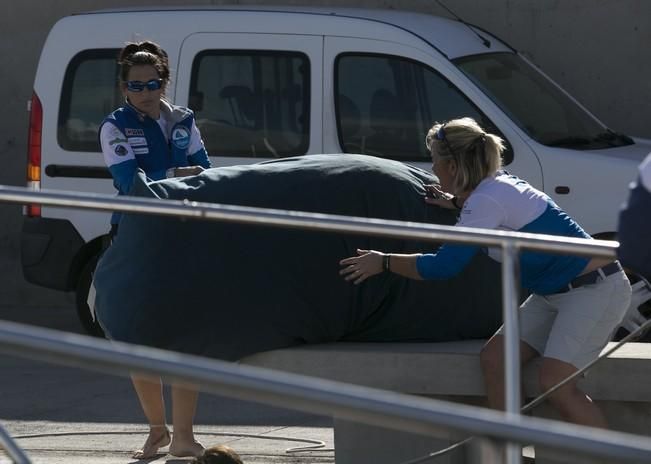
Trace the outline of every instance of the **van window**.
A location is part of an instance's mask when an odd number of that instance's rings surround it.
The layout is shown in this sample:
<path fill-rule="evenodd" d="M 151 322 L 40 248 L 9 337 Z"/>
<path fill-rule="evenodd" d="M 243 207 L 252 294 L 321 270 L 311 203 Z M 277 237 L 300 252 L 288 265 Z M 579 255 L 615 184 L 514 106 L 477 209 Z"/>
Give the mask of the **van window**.
<path fill-rule="evenodd" d="M 71 151 L 101 152 L 98 141 L 98 128 L 103 119 L 112 111 L 121 104 L 122 97 L 117 78 L 119 72 L 117 62 L 118 49 L 96 49 L 82 51 L 71 60 L 65 72 L 58 116 L 58 142 L 61 148 Z"/>
<path fill-rule="evenodd" d="M 309 142 L 310 113 L 309 96 L 310 69 L 308 57 L 301 53 L 269 51 L 255 51 L 239 50 L 235 51 L 209 50 L 199 53 L 193 61 L 189 105 L 195 112 L 197 123 L 208 151 L 211 155 L 226 156 L 271 157 L 293 156 L 307 153 Z"/>
<path fill-rule="evenodd" d="M 376 54 L 355 54 L 348 53 L 338 56 L 336 63 L 336 110 L 339 138 L 344 151 L 350 153 L 360 153 L 401 160 L 429 161 L 430 156 L 424 142 L 427 131 L 435 123 L 466 116 L 474 118 L 488 131 L 501 135 L 492 122 L 453 85 L 438 73 L 421 63 L 400 57 Z M 506 165 L 512 158 L 512 151 L 507 143 L 509 152 L 505 154 Z"/>
<path fill-rule="evenodd" d="M 484 92 L 525 132 L 532 138 L 543 145 L 564 147 L 583 150 L 625 145 L 633 143 L 628 137 L 609 131 L 576 103 L 547 78 L 515 53 L 495 53 L 470 56 L 455 61 L 459 68 Z"/>

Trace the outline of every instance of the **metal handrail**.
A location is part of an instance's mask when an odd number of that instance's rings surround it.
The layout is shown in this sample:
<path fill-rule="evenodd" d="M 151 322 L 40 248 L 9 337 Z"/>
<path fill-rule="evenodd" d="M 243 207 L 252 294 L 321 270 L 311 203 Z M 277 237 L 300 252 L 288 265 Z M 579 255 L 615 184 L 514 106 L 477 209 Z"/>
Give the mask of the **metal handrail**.
<path fill-rule="evenodd" d="M 516 307 L 518 283 L 517 278 L 518 254 L 522 248 L 553 253 L 613 258 L 618 242 L 501 231 L 365 218 L 357 218 L 346 216 L 196 202 L 133 197 L 117 197 L 109 195 L 40 190 L 35 191 L 20 187 L 0 186 L 0 201 L 16 203 L 39 203 L 43 205 L 149 214 L 262 225 L 336 232 L 341 232 L 408 239 L 416 239 L 488 246 L 500 246 L 502 250 L 502 278 L 505 349 L 505 378 L 506 414 L 518 418 L 520 407 L 520 384 L 519 339 Z M 520 456 L 515 447 L 509 446 L 507 452 L 507 463 L 512 464 L 520 462 Z"/>
<path fill-rule="evenodd" d="M 187 382 L 202 386 L 202 390 L 247 401 L 253 401 L 321 415 L 333 415 L 345 419 L 416 434 L 435 436 L 448 429 L 496 439 L 571 450 L 578 453 L 651 462 L 651 442 L 644 437 L 569 424 L 545 419 L 513 415 L 498 411 L 354 385 L 295 374 L 157 349 L 9 322 L 0 322 L 0 350 L 8 354 L 109 373 L 128 375 L 133 372 L 164 376 L 166 381 Z"/>
<path fill-rule="evenodd" d="M 19 464 L 31 464 L 31 460 L 29 458 L 25 453 L 15 442 L 5 429 L 0 425 L 0 449 L 4 449 L 5 451 L 13 461 L 14 463 Z"/>
<path fill-rule="evenodd" d="M 0 186 L 0 202 L 25 204 L 36 203 L 43 205 L 179 217 L 269 226 L 274 226 L 334 232 L 343 232 L 395 238 L 453 242 L 486 246 L 502 246 L 506 243 L 511 243 L 519 248 L 563 254 L 612 258 L 619 244 L 615 241 L 585 239 L 538 234 L 514 232 L 379 219 L 361 218 L 341 215 L 314 213 L 200 202 L 109 195 L 44 189 L 37 192 L 23 187 Z"/>

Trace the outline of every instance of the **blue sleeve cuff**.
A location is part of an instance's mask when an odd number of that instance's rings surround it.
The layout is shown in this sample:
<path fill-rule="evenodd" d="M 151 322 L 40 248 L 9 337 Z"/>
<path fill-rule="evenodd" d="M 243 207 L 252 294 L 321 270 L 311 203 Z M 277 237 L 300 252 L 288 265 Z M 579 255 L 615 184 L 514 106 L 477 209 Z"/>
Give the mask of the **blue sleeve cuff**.
<path fill-rule="evenodd" d="M 128 194 L 138 167 L 136 160 L 132 159 L 110 166 L 109 170 L 114 180 L 113 184 L 120 194 L 124 195 Z"/>
<path fill-rule="evenodd" d="M 207 151 L 205 149 L 201 149 L 188 157 L 191 165 L 197 165 L 201 166 L 206 169 L 211 168 L 211 163 L 209 159 Z"/>
<path fill-rule="evenodd" d="M 419 274 L 424 280 L 446 279 L 454 276 L 461 272 L 477 252 L 479 247 L 460 245 L 453 245 L 443 244 L 436 253 L 424 254 L 417 258 L 416 266 Z"/>

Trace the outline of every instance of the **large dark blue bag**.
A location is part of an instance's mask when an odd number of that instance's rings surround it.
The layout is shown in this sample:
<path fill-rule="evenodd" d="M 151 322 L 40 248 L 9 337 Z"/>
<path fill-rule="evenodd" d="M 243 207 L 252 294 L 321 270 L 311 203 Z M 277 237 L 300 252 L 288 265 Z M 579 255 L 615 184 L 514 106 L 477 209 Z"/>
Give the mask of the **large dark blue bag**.
<path fill-rule="evenodd" d="M 480 254 L 460 276 L 447 281 L 415 281 L 386 273 L 374 277 L 357 287 L 339 277 L 339 259 L 354 255 L 357 248 L 407 253 L 433 250 L 433 243 L 268 227 L 124 214 L 116 240 L 102 258 L 95 273 L 96 313 L 107 335 L 112 339 L 232 360 L 255 352 L 300 344 L 342 341 L 446 341 L 490 336 L 501 323 L 500 265 Z M 252 206 L 442 224 L 454 224 L 453 212 L 424 204 L 424 185 L 435 181 L 430 173 L 397 162 L 361 155 L 312 155 L 243 166 L 210 169 L 198 176 L 147 183 L 144 174 L 136 178 L 132 194 L 147 197 Z"/>

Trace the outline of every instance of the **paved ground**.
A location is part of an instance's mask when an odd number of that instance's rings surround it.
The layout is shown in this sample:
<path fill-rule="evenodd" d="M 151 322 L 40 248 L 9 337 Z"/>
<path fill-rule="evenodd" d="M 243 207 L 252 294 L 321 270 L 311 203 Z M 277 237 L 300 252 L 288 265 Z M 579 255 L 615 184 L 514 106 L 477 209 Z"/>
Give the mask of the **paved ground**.
<path fill-rule="evenodd" d="M 186 460 L 163 454 L 156 459 L 139 461 L 131 458 L 130 451 L 139 447 L 145 441 L 147 429 L 134 392 L 128 379 L 7 356 L 0 354 L 0 425 L 9 432 L 34 463 L 98 463 L 182 463 Z M 206 394 L 200 396 L 196 421 L 199 440 L 206 446 L 224 443 L 236 449 L 247 463 L 334 463 L 333 434 L 330 419 Z M 26 323 L 73 332 L 82 333 L 70 297 L 53 293 L 49 295 L 51 304 L 40 304 L 30 307 L 0 306 L 0 319 Z M 326 446 L 316 451 L 300 452 L 287 452 L 289 448 L 307 446 L 315 441 L 323 441 Z M 0 449 L 0 464 L 12 462 Z"/>

